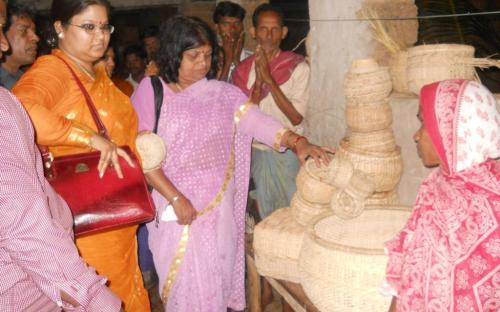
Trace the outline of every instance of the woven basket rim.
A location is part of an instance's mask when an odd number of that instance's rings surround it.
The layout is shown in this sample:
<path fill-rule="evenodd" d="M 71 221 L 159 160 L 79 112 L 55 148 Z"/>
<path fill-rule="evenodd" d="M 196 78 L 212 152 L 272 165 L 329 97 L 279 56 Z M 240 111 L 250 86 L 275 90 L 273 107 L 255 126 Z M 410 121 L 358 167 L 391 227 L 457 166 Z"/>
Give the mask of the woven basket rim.
<path fill-rule="evenodd" d="M 357 154 L 357 157 L 378 158 L 388 159 L 389 158 L 401 158 L 401 147 L 397 145 L 393 151 L 387 152 L 378 152 L 360 149 L 352 147 L 348 139 L 349 138 L 345 138 L 340 141 L 338 149 L 342 149 L 347 153 Z"/>
<path fill-rule="evenodd" d="M 361 248 L 333 242 L 324 240 L 315 233 L 315 227 L 322 219 L 333 216 L 340 218 L 331 212 L 326 212 L 319 215 L 312 219 L 309 226 L 306 231 L 305 235 L 309 236 L 309 238 L 319 245 L 325 248 L 333 249 L 338 251 L 350 253 L 355 253 L 365 255 L 385 255 L 384 248 Z M 369 210 L 370 211 L 376 210 L 381 211 L 386 211 L 390 212 L 397 211 L 407 212 L 409 217 L 409 212 L 407 209 L 399 208 L 393 208 L 391 209 L 379 207 L 374 207 L 367 209 L 368 205 L 363 211 Z"/>
<path fill-rule="evenodd" d="M 457 52 L 461 50 L 469 52 L 471 51 L 475 51 L 474 47 L 470 45 L 460 44 L 422 44 L 424 45 L 419 45 L 411 47 L 407 50 L 409 54 L 422 52 L 433 51 L 444 51 Z"/>

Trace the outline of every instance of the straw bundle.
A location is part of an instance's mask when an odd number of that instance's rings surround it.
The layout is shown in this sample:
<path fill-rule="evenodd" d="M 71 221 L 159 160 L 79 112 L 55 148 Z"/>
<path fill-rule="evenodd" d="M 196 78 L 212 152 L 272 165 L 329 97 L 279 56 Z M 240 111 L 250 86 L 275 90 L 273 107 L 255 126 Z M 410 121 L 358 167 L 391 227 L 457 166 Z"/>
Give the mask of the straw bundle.
<path fill-rule="evenodd" d="M 341 189 L 335 192 L 331 201 L 330 206 L 334 213 L 334 214 L 343 219 L 348 219 L 356 217 L 362 213 L 365 206 L 365 200 L 369 195 L 373 193 L 375 186 L 373 182 L 363 173 L 361 171 L 355 170 L 348 184 L 345 189 Z"/>
<path fill-rule="evenodd" d="M 391 298 L 382 296 L 378 290 L 385 275 L 386 259 L 383 248 L 385 242 L 393 237 L 403 226 L 409 215 L 408 210 L 388 209 L 380 209 L 367 209 L 357 218 L 346 220 L 341 219 L 334 215 L 321 215 L 314 219 L 306 234 L 299 258 L 300 276 L 300 281 L 305 292 L 318 309 L 325 312 L 342 311 L 387 311 L 390 304 Z"/>
<path fill-rule="evenodd" d="M 491 60 L 485 59 L 474 59 L 474 46 L 455 44 L 433 44 L 431 45 L 422 45 L 413 47 L 408 49 L 408 86 L 410 91 L 418 95 L 423 86 L 437 81 L 449 79 L 463 79 L 474 80 L 476 77 L 475 66 L 482 67 L 492 65 Z"/>
<path fill-rule="evenodd" d="M 296 222 L 303 226 L 307 226 L 311 221 L 315 217 L 318 215 L 328 211 L 330 207 L 327 205 L 310 203 L 301 198 L 301 197 L 297 191 L 292 198 L 290 205 L 290 209 L 293 217 Z"/>
<path fill-rule="evenodd" d="M 305 228 L 295 222 L 289 208 L 280 208 L 255 226 L 254 233 L 254 239 L 253 244 L 255 255 L 255 261 L 259 275 L 268 276 L 279 279 L 295 282 L 299 282 L 298 259 L 305 232 Z"/>
<path fill-rule="evenodd" d="M 345 115 L 346 113 L 346 122 L 353 132 L 368 132 L 386 129 L 391 126 L 392 120 L 392 111 L 387 99 L 381 102 L 367 102 L 370 104 L 356 105 L 346 105 Z"/>
<path fill-rule="evenodd" d="M 328 204 L 335 189 L 332 185 L 325 182 L 329 180 L 329 167 L 322 165 L 318 168 L 312 159 L 306 162 L 300 169 L 296 177 L 297 191 L 303 199 L 311 203 L 318 204 Z"/>
<path fill-rule="evenodd" d="M 381 152 L 371 152 L 355 149 L 351 147 L 348 141 L 342 140 L 336 154 L 339 159 L 345 159 L 349 161 L 353 164 L 354 168 L 363 172 L 375 183 L 375 191 L 380 192 L 385 192 L 393 190 L 398 184 L 402 174 L 403 166 L 400 147 L 397 147 L 394 151 L 385 153 Z"/>
<path fill-rule="evenodd" d="M 351 136 L 348 139 L 351 147 L 358 149 L 362 149 L 367 151 L 380 152 L 390 152 L 396 150 L 396 144 L 394 134 L 392 128 L 386 128 L 386 129 L 370 132 L 352 132 Z"/>

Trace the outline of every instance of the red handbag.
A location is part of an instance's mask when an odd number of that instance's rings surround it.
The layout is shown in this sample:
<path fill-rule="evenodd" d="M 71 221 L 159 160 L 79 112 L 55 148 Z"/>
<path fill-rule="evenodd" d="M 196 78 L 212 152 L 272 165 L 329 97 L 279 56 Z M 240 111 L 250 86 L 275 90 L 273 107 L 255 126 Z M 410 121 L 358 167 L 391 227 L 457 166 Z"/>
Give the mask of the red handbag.
<path fill-rule="evenodd" d="M 134 162 L 135 167 L 131 167 L 123 158 L 119 157 L 124 179 L 118 178 L 116 171 L 109 167 L 103 177 L 99 178 L 97 167 L 100 157 L 99 151 L 64 156 L 52 158 L 47 148 L 41 147 L 42 155 L 44 159 L 46 178 L 58 194 L 65 199 L 73 214 L 74 220 L 74 231 L 76 236 L 81 236 L 125 226 L 149 221 L 154 218 L 155 211 L 140 164 L 128 146 L 120 147 L 125 150 Z M 109 139 L 107 132 L 88 93 L 70 66 L 65 60 L 61 59 L 68 67 L 82 92 L 100 134 Z"/>

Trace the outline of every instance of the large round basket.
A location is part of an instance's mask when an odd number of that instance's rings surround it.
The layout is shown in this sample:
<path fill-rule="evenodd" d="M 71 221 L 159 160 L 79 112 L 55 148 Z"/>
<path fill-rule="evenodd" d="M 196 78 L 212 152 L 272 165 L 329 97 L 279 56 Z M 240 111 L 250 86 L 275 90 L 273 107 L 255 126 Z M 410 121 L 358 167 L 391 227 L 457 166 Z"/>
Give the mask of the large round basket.
<path fill-rule="evenodd" d="M 329 205 L 320 204 L 316 204 L 308 202 L 301 198 L 300 194 L 297 191 L 292 198 L 290 205 L 291 212 L 293 217 L 296 222 L 306 227 L 311 221 L 315 217 L 320 214 L 327 212 L 329 209 Z"/>
<path fill-rule="evenodd" d="M 295 222 L 293 217 L 289 208 L 281 208 L 273 212 L 273 213 L 255 226 L 253 244 L 254 249 L 256 266 L 258 271 L 261 275 L 294 282 L 298 282 L 299 278 L 298 259 L 306 228 Z"/>
<path fill-rule="evenodd" d="M 353 132 L 369 132 L 386 129 L 391 126 L 392 120 L 392 111 L 387 100 L 386 101 L 360 105 L 346 105 L 345 114 L 347 124 Z"/>
<path fill-rule="evenodd" d="M 407 78 L 408 56 L 407 51 L 401 51 L 391 55 L 391 57 L 389 60 L 389 72 L 391 76 L 392 84 L 394 91 L 401 93 L 410 93 L 409 91 Z"/>
<path fill-rule="evenodd" d="M 393 152 L 371 152 L 351 147 L 348 141 L 342 140 L 337 151 L 336 156 L 340 159 L 345 159 L 351 162 L 354 168 L 363 172 L 375 183 L 375 192 L 387 192 L 395 189 L 400 180 L 402 174 L 403 166 L 400 147 L 397 147 Z"/>
<path fill-rule="evenodd" d="M 470 60 L 474 58 L 474 46 L 455 44 L 432 44 L 430 45 L 423 45 L 412 47 L 408 49 L 408 69 L 407 74 L 409 90 L 418 95 L 421 88 L 425 85 L 438 81 L 450 79 L 463 79 L 474 80 L 476 76 L 474 65 L 470 65 Z"/>
<path fill-rule="evenodd" d="M 359 217 L 348 220 L 343 220 L 332 214 L 321 215 L 313 220 L 305 236 L 299 259 L 300 281 L 306 294 L 320 311 L 327 312 L 374 311 L 387 311 L 392 298 L 382 296 L 379 290 L 384 280 L 387 258 L 384 254 L 384 243 L 394 237 L 403 226 L 409 216 L 409 212 L 405 209 L 366 209 Z"/>
<path fill-rule="evenodd" d="M 393 152 L 396 148 L 396 144 L 394 134 L 391 127 L 385 129 L 369 132 L 352 132 L 348 139 L 350 144 L 353 148 L 376 152 Z"/>
<path fill-rule="evenodd" d="M 335 189 L 335 187 L 325 182 L 329 181 L 329 168 L 326 166 L 317 167 L 314 160 L 310 159 L 302 166 L 298 173 L 296 178 L 297 190 L 301 197 L 308 202 L 316 204 L 328 204 Z"/>

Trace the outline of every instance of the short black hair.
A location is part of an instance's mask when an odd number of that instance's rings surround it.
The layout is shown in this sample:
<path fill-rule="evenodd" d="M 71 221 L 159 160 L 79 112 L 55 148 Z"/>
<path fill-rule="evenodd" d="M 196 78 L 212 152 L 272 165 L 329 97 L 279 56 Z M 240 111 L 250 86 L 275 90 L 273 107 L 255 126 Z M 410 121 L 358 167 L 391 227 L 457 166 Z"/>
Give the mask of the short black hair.
<path fill-rule="evenodd" d="M 218 3 L 214 12 L 213 17 L 213 23 L 218 24 L 221 17 L 234 17 L 239 19 L 242 21 L 244 20 L 246 13 L 245 9 L 239 5 L 230 1 L 223 1 L 219 3 Z"/>
<path fill-rule="evenodd" d="M 147 58 L 147 54 L 145 50 L 142 45 L 135 44 L 126 47 L 123 54 L 125 60 L 128 55 L 133 54 L 143 59 L 145 59 Z"/>
<path fill-rule="evenodd" d="M 254 27 L 257 27 L 258 19 L 261 14 L 267 12 L 273 12 L 278 15 L 279 18 L 281 22 L 281 25 L 284 26 L 284 14 L 281 8 L 267 3 L 266 3 L 259 5 L 255 10 L 252 17 L 252 23 Z"/>
<path fill-rule="evenodd" d="M 210 45 L 212 49 L 211 66 L 209 71 L 206 76 L 207 80 L 215 78 L 218 70 L 219 50 L 216 34 L 208 24 L 199 18 L 195 17 L 176 16 L 170 18 L 161 24 L 159 36 L 160 40 L 160 48 L 156 56 L 156 60 L 160 71 L 160 75 L 166 82 L 173 83 L 178 83 L 179 70 L 182 59 L 183 53 L 187 50 L 199 47 L 206 44 Z"/>
<path fill-rule="evenodd" d="M 143 31 L 141 34 L 141 39 L 152 37 L 158 37 L 159 30 L 157 25 L 152 25 L 143 30 Z"/>
<path fill-rule="evenodd" d="M 7 22 L 5 26 L 5 31 L 8 31 L 13 22 L 13 18 L 14 16 L 19 18 L 21 17 L 28 18 L 35 22 L 35 13 L 32 7 L 31 6 L 14 0 L 10 0 L 7 4 Z"/>

